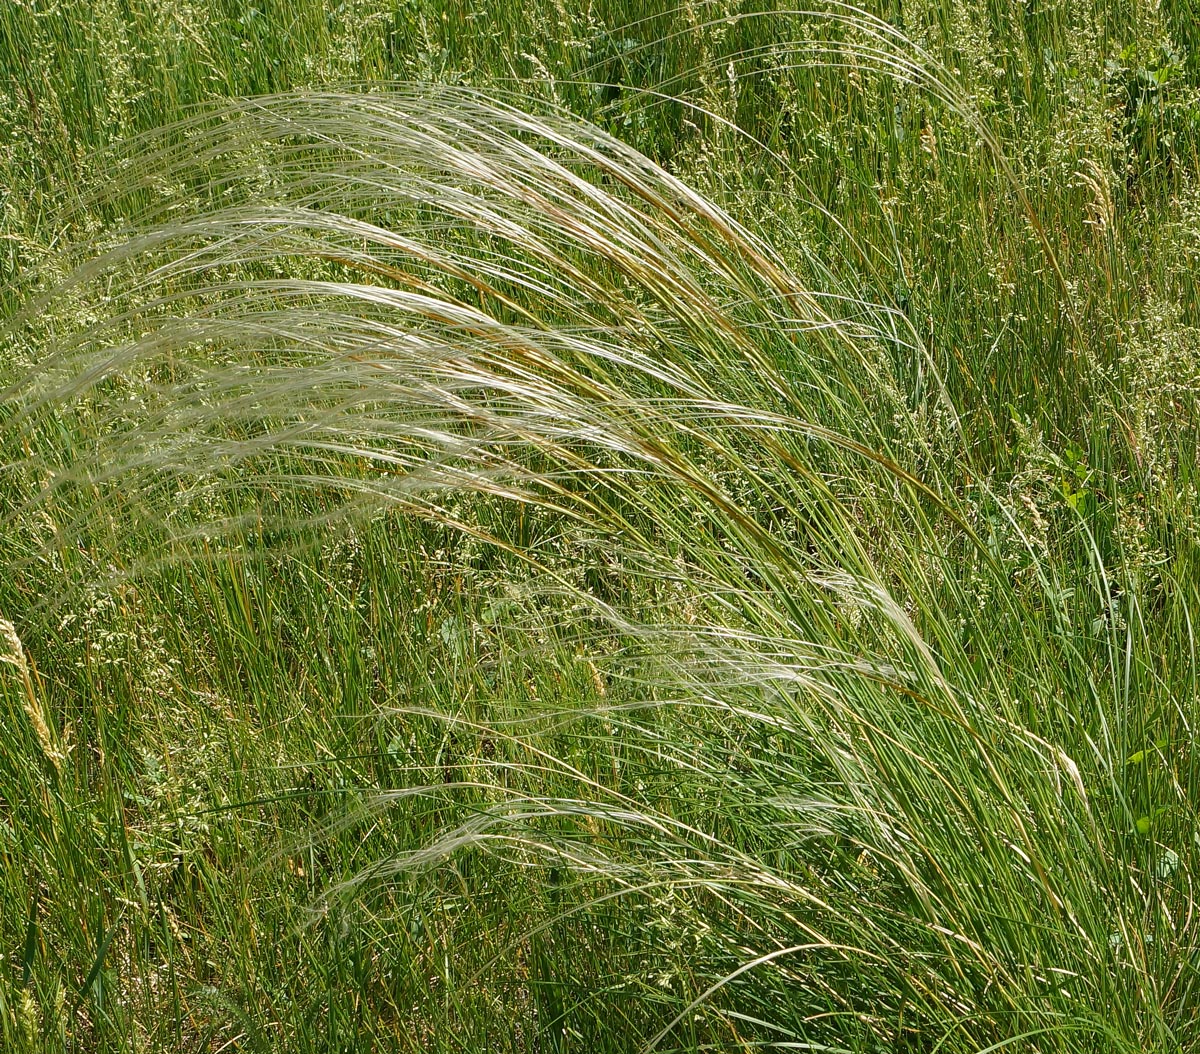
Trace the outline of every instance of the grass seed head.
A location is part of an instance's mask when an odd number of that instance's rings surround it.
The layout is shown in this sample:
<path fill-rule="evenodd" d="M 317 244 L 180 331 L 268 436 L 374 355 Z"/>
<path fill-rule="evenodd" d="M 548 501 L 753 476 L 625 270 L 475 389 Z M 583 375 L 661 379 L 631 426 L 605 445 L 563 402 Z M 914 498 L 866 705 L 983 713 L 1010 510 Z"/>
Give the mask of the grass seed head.
<path fill-rule="evenodd" d="M 11 622 L 4 618 L 0 618 L 0 640 L 3 644 L 3 649 L 0 653 L 0 661 L 15 666 L 23 672 L 27 667 L 23 646 L 14 626 Z"/>

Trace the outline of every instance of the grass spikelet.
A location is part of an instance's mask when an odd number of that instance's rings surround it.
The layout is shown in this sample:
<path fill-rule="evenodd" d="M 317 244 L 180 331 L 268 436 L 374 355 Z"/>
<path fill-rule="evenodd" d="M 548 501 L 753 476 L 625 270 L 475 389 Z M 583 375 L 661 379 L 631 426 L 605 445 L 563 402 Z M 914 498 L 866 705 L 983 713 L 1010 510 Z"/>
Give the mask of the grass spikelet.
<path fill-rule="evenodd" d="M 15 627 L 10 621 L 0 618 L 0 640 L 4 645 L 4 650 L 0 655 L 0 662 L 15 666 L 23 674 L 27 669 L 27 664 L 24 649 Z"/>
<path fill-rule="evenodd" d="M 0 617 L 0 641 L 5 649 L 0 655 L 0 662 L 15 667 L 21 680 L 23 709 L 30 722 L 43 755 L 56 769 L 60 769 L 65 759 L 65 754 L 59 747 L 48 723 L 40 700 L 36 690 L 23 645 L 12 622 Z"/>

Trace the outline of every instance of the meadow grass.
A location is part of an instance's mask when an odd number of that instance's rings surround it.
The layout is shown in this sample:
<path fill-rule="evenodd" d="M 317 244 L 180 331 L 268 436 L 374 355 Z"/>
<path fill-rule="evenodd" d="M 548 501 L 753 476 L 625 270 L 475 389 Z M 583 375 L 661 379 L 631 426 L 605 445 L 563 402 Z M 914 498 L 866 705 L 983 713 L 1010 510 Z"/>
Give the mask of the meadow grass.
<path fill-rule="evenodd" d="M 86 8 L 10 4 L 0 15 L 7 262 L 0 683 L 8 737 L 0 768 L 1 1036 L 6 1049 L 1123 1051 L 1191 1049 L 1197 1030 L 1195 760 L 1197 560 L 1196 65 L 1184 6 L 907 4 L 878 10 L 539 4 L 209 6 L 96 0 Z"/>

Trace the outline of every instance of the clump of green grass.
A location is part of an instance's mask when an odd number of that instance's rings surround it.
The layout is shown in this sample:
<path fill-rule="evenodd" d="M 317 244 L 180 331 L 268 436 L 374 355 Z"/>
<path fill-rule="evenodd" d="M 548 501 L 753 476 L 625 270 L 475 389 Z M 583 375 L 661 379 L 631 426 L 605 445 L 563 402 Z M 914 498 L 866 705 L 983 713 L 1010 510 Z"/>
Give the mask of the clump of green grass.
<path fill-rule="evenodd" d="M 116 582 L 187 565 L 206 547 L 237 552 L 247 531 L 350 522 L 359 511 L 391 507 L 453 529 L 491 551 L 486 618 L 514 640 L 509 669 L 573 650 L 589 663 L 596 691 L 514 714 L 483 708 L 464 727 L 491 746 L 440 779 L 384 794 L 375 804 L 468 795 L 472 813 L 358 877 L 410 874 L 474 853 L 488 867 L 575 877 L 586 894 L 512 944 L 616 900 L 629 900 L 653 941 L 627 971 L 656 1011 L 641 1040 L 649 1047 L 746 1044 L 844 1049 L 1170 1050 L 1191 1042 L 1195 1009 L 1191 728 L 1177 673 L 1193 669 L 1188 637 L 1172 636 L 1166 674 L 1159 626 L 1184 627 L 1195 586 L 1163 576 L 1157 613 L 1117 590 L 1086 516 L 1069 521 L 1089 546 L 1094 594 L 1071 603 L 1053 549 L 1018 521 L 968 445 L 934 358 L 905 315 L 838 284 L 814 288 L 762 237 L 612 136 L 555 111 L 530 112 L 467 89 L 410 88 L 369 95 L 309 94 L 260 98 L 175 127 L 130 168 L 122 186 L 191 187 L 182 217 L 173 192 L 50 295 L 101 305 L 93 324 L 72 330 L 7 389 L 4 445 L 15 452 L 23 434 L 77 436 L 73 450 L 42 443 L 10 458 L 6 473 L 28 486 L 8 525 L 48 517 L 59 549 L 98 547 L 120 556 Z M 1019 580 L 998 556 L 988 529 L 1009 531 L 1028 556 Z M 896 370 L 916 357 L 927 379 L 913 403 Z M 9 552 L 11 573 L 28 578 L 45 549 Z M 403 705 L 411 720 L 462 722 L 457 711 Z M 443 622 L 445 647 L 471 635 L 471 621 Z"/>
<path fill-rule="evenodd" d="M 125 215 L 128 224 L 47 264 L 44 295 L 10 325 L 4 412 L 3 606 L 19 643 L 0 670 L 7 726 L 17 730 L 2 780 L 16 819 L 4 832 L 0 893 L 20 964 L 0 1006 L 4 1043 L 211 1045 L 551 1049 L 1187 1049 L 1195 1034 L 1194 870 L 1195 332 L 1189 310 L 1186 96 L 1154 14 L 1130 16 L 1140 47 L 1123 48 L 1108 16 L 909 4 L 892 20 L 924 43 L 852 9 L 755 15 L 706 4 L 607 29 L 532 7 L 479 40 L 422 22 L 422 54 L 487 81 L 540 66 L 553 71 L 552 95 L 615 132 L 499 91 L 426 86 L 262 98 L 198 116 L 108 157 L 117 191 L 85 192 L 69 224 Z M 496 59 L 527 22 L 548 46 Z M 1116 129 L 1108 95 L 1133 83 Z M 945 53 L 971 91 L 934 72 Z"/>

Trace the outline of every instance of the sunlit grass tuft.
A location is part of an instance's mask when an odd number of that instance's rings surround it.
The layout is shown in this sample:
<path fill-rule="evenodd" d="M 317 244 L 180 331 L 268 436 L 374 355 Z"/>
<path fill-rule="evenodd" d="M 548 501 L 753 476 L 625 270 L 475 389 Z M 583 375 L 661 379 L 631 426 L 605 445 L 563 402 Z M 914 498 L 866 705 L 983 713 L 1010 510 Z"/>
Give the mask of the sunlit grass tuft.
<path fill-rule="evenodd" d="M 511 698 L 430 706 L 383 700 L 379 712 L 467 733 L 478 748 L 434 767 L 441 776 L 373 796 L 365 811 L 433 803 L 420 845 L 361 866 L 317 900 L 329 907 L 393 877 L 478 858 L 550 902 L 545 922 L 517 923 L 498 955 L 529 956 L 539 933 L 626 900 L 645 931 L 579 938 L 634 950 L 605 966 L 645 995 L 640 1041 L 651 1049 L 756 1043 L 794 1049 L 1175 1050 L 1191 1041 L 1195 1008 L 1190 719 L 1147 613 L 1123 598 L 1084 516 L 1071 521 L 1095 559 L 1070 567 L 1015 514 L 968 446 L 936 360 L 906 314 L 836 282 L 815 289 L 761 236 L 614 137 L 553 110 L 531 113 L 468 89 L 416 87 L 364 95 L 321 93 L 258 98 L 176 126 L 132 156 L 119 185 L 140 210 L 129 227 L 13 323 L 30 330 L 60 297 L 92 306 L 92 320 L 58 335 L 5 392 L 6 480 L 25 494 L 5 516 L 9 539 L 40 523 L 44 542 L 5 543 L 13 576 L 52 575 L 84 551 L 113 589 L 159 574 L 194 583 L 208 559 L 236 559 L 290 530 L 348 531 L 384 510 L 418 516 L 482 547 L 451 573 L 480 567 L 466 611 L 438 624 L 439 648 L 465 663 L 481 632 L 505 639 L 504 670 L 532 670 L 576 653 L 595 689 L 512 710 Z M 1176 582 L 1158 619 L 1181 628 L 1196 588 Z M 997 530 L 1027 551 L 1020 577 L 997 554 Z M 49 589 L 27 619 L 60 617 L 69 594 Z M 915 395 L 899 381 L 896 364 L 918 360 L 926 379 Z M 1154 690 L 1168 699 L 1145 721 L 1136 694 Z M 1171 642 L 1173 670 L 1193 668 L 1182 636 Z M 567 907 L 553 907 L 566 875 L 580 883 Z M 1085 573 L 1096 594 L 1066 580 Z"/>

